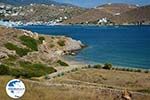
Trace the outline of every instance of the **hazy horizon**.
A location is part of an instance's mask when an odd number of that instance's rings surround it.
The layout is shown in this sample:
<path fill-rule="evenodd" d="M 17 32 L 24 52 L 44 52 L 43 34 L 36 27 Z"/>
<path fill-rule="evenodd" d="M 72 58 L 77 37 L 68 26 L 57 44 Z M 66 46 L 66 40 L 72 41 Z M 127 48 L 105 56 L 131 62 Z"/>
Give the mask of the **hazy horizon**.
<path fill-rule="evenodd" d="M 110 3 L 122 3 L 133 4 L 137 5 L 136 4 L 143 6 L 141 5 L 146 5 L 150 4 L 150 0 L 53 0 L 55 1 L 64 3 L 68 3 L 82 7 L 91 8 L 92 7 L 96 7 L 96 6 L 105 4 Z"/>

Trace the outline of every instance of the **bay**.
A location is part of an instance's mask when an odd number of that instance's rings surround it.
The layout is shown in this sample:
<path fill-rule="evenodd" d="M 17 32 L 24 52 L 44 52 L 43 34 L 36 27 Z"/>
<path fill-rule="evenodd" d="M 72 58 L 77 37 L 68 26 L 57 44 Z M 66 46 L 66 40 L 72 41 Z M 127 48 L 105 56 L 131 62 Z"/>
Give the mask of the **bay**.
<path fill-rule="evenodd" d="M 94 63 L 111 63 L 114 65 L 119 66 L 130 67 L 139 68 L 150 69 L 150 26 L 99 26 L 90 26 L 70 25 L 58 25 L 54 26 L 38 25 L 34 25 L 30 26 L 21 26 L 16 28 L 29 30 L 33 32 L 37 32 L 41 34 L 58 35 L 64 35 L 70 37 L 77 40 L 81 40 L 84 44 L 88 45 L 88 47 L 82 50 L 75 56 L 69 56 L 69 59 L 73 59 L 79 61 L 83 61 L 89 64 Z"/>

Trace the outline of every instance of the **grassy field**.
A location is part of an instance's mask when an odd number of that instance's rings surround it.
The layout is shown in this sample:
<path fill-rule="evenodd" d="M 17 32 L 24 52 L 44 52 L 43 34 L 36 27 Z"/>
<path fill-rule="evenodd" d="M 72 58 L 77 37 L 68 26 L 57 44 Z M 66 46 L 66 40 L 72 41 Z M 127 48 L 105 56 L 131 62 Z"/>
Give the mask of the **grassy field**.
<path fill-rule="evenodd" d="M 58 78 L 57 78 L 51 82 L 69 83 L 72 83 L 70 84 L 77 82 L 75 83 L 79 82 L 81 84 L 90 84 L 99 85 L 110 88 L 129 89 L 127 90 L 146 92 L 146 93 L 150 93 L 150 73 L 138 72 L 119 71 L 114 70 L 95 69 L 83 69 L 73 73 L 70 73 L 62 77 Z"/>
<path fill-rule="evenodd" d="M 34 83 L 30 82 L 26 80 L 22 81 L 24 82 L 26 87 L 26 91 L 23 97 L 20 99 L 18 100 L 95 100 L 99 99 L 106 100 L 113 100 L 112 98 L 112 94 L 108 93 L 104 91 L 100 91 L 95 89 L 79 88 L 70 87 L 64 86 L 47 86 L 42 84 Z M 1 100 L 12 100 L 12 99 L 8 97 L 5 91 L 5 87 L 7 83 L 13 77 L 4 76 L 0 76 L 0 89 L 1 91 L 0 96 Z"/>
<path fill-rule="evenodd" d="M 32 100 L 123 100 L 119 98 L 121 98 L 123 91 L 125 88 L 133 91 L 135 92 L 131 92 L 132 94 L 132 100 L 149 100 L 150 98 L 149 87 L 150 89 L 150 73 L 127 72 L 125 71 L 103 70 L 105 69 L 84 69 L 74 72 L 70 73 L 63 75 L 65 76 L 58 77 L 52 80 L 48 80 L 34 81 L 23 79 L 23 83 L 24 82 L 26 87 L 26 91 L 24 95 L 20 100 L 31 100 L 32 97 Z M 5 87 L 7 83 L 10 79 L 13 79 L 13 77 L 7 76 L 0 76 L 0 96 L 1 100 L 11 100 L 7 95 L 5 91 Z M 136 92 L 134 91 L 139 91 L 141 92 Z M 119 88 L 121 89 L 116 89 Z"/>

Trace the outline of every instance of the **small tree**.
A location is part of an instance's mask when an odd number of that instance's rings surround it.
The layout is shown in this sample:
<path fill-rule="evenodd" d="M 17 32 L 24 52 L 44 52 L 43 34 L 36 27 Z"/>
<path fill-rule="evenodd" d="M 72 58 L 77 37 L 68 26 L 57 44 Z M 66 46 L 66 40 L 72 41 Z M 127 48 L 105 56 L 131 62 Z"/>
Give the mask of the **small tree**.
<path fill-rule="evenodd" d="M 57 63 L 62 66 L 69 66 L 67 63 L 60 60 L 58 60 Z"/>
<path fill-rule="evenodd" d="M 65 46 L 65 40 L 60 40 L 57 42 L 59 46 Z"/>
<path fill-rule="evenodd" d="M 42 36 L 40 37 L 39 38 L 39 43 L 42 44 L 44 42 L 42 41 L 46 39 Z"/>
<path fill-rule="evenodd" d="M 94 64 L 93 68 L 101 69 L 103 67 L 99 64 L 95 65 Z"/>
<path fill-rule="evenodd" d="M 112 64 L 107 63 L 105 64 L 104 65 L 103 69 L 108 69 L 109 71 L 112 67 Z"/>

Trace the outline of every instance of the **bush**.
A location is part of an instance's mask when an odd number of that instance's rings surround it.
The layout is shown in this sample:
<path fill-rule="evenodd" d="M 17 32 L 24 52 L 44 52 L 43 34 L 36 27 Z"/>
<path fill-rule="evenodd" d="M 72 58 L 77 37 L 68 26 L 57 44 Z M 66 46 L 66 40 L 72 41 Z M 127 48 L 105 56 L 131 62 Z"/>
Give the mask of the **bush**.
<path fill-rule="evenodd" d="M 64 40 L 60 40 L 57 42 L 59 46 L 65 46 L 65 41 Z"/>
<path fill-rule="evenodd" d="M 92 66 L 90 64 L 86 67 L 88 68 L 92 68 Z"/>
<path fill-rule="evenodd" d="M 8 66 L 4 65 L 0 65 L 0 75 L 8 75 L 10 71 Z"/>
<path fill-rule="evenodd" d="M 20 63 L 20 67 L 18 68 L 9 68 L 9 67 L 4 65 L 0 65 L 0 75 L 11 75 L 16 77 L 17 78 L 21 77 L 21 76 L 25 78 L 38 77 L 49 74 L 57 71 L 55 69 L 51 67 L 47 67 L 46 65 L 40 64 L 33 64 L 29 62 L 18 62 Z"/>
<path fill-rule="evenodd" d="M 16 55 L 8 55 L 9 58 L 6 60 L 12 61 L 16 61 L 17 57 Z"/>
<path fill-rule="evenodd" d="M 38 51 L 38 47 L 37 40 L 36 40 L 33 38 L 32 37 L 23 35 L 23 36 L 20 37 L 20 40 L 23 42 L 21 43 L 27 46 L 27 47 L 32 49 L 34 51 Z"/>
<path fill-rule="evenodd" d="M 105 64 L 104 65 L 103 69 L 108 69 L 109 71 L 112 67 L 112 64 L 107 63 Z"/>
<path fill-rule="evenodd" d="M 62 76 L 66 75 L 62 72 L 61 75 Z"/>
<path fill-rule="evenodd" d="M 17 46 L 11 43 L 6 43 L 5 46 L 7 49 L 12 50 L 17 50 L 19 48 Z"/>
<path fill-rule="evenodd" d="M 59 60 L 56 62 L 62 66 L 70 66 L 68 64 L 60 60 Z"/>
<path fill-rule="evenodd" d="M 27 55 L 28 53 L 29 51 L 30 53 L 30 50 L 25 48 L 20 48 L 17 46 L 11 43 L 7 43 L 6 42 L 5 47 L 10 50 L 15 50 L 18 55 L 22 57 L 23 56 Z"/>
<path fill-rule="evenodd" d="M 15 68 L 11 69 L 11 75 L 16 77 L 17 78 L 21 77 L 28 78 L 35 77 L 35 76 L 39 77 L 40 76 L 39 73 L 34 73 L 33 71 L 26 69 L 22 69 Z"/>
<path fill-rule="evenodd" d="M 145 89 L 137 90 L 137 92 L 148 93 L 149 95 L 150 91 L 150 88 Z"/>
<path fill-rule="evenodd" d="M 19 48 L 16 52 L 20 57 L 24 56 L 28 54 L 29 51 L 30 53 L 30 50 L 28 49 L 23 48 L 25 49 L 21 48 Z"/>
<path fill-rule="evenodd" d="M 10 66 L 14 66 L 16 64 L 14 64 L 17 59 L 17 57 L 13 55 L 8 55 L 8 58 L 3 59 L 2 62 L 4 64 Z"/>
<path fill-rule="evenodd" d="M 20 67 L 22 67 L 24 71 L 22 72 L 21 76 L 26 77 L 24 78 L 38 77 L 49 74 L 57 71 L 52 67 L 49 67 L 43 64 L 37 64 L 39 63 L 35 64 L 31 64 L 33 63 L 22 61 L 24 62 L 18 62 L 20 63 Z"/>
<path fill-rule="evenodd" d="M 93 68 L 101 69 L 102 67 L 102 66 L 98 64 L 99 65 L 94 65 Z"/>
<path fill-rule="evenodd" d="M 149 73 L 149 70 L 145 70 L 144 73 Z"/>
<path fill-rule="evenodd" d="M 47 73 L 45 76 L 46 81 L 47 79 L 51 79 L 50 78 Z"/>
<path fill-rule="evenodd" d="M 56 45 L 53 44 L 51 44 L 50 47 L 52 48 Z"/>
<path fill-rule="evenodd" d="M 46 39 L 45 38 L 41 36 L 40 38 L 39 36 L 39 43 L 42 44 L 44 42 L 42 41 Z"/>
<path fill-rule="evenodd" d="M 142 70 L 140 69 L 137 69 L 133 71 L 137 72 L 142 72 Z"/>
<path fill-rule="evenodd" d="M 23 71 L 24 73 L 24 70 L 16 68 L 12 68 L 11 71 L 10 75 L 15 76 L 16 78 L 20 78 L 18 77 L 23 76 L 22 73 Z"/>

